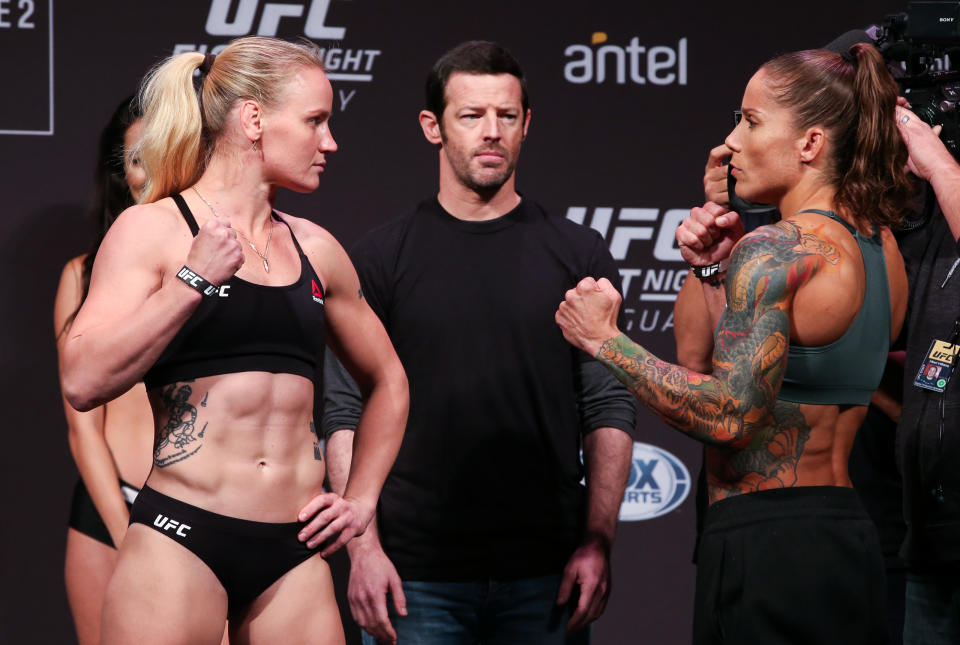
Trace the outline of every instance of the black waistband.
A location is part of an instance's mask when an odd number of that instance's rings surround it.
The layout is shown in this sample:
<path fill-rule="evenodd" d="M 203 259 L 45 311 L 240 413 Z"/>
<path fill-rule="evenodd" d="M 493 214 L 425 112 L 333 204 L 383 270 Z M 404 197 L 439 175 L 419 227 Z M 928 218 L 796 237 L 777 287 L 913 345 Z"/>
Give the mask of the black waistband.
<path fill-rule="evenodd" d="M 868 519 L 858 495 L 852 488 L 833 486 L 803 486 L 757 491 L 740 495 L 715 502 L 707 510 L 704 521 L 704 532 L 727 529 L 743 524 L 802 517 L 830 517 L 838 519 Z"/>
<path fill-rule="evenodd" d="M 204 527 L 229 533 L 268 538 L 282 538 L 294 535 L 305 524 L 300 522 L 271 523 L 248 520 L 218 514 L 195 506 L 163 494 L 145 485 L 138 495 L 131 513 L 131 523 L 136 522 L 148 524 L 155 519 L 154 515 L 159 514 L 173 518 L 182 523 L 187 523 L 194 527 Z"/>

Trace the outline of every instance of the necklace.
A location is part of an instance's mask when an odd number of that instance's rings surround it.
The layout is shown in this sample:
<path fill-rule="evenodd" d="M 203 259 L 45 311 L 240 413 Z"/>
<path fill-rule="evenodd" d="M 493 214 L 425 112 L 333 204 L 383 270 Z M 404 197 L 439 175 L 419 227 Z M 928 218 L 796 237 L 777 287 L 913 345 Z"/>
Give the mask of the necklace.
<path fill-rule="evenodd" d="M 246 241 L 250 247 L 261 259 L 265 270 L 268 274 L 270 269 L 268 263 L 267 256 L 269 249 L 269 245 L 272 238 L 273 226 L 272 220 L 268 236 L 264 249 L 263 254 L 258 250 L 250 239 L 238 230 L 234 229 L 240 237 Z M 222 218 L 216 210 L 210 202 L 200 193 L 194 185 L 193 189 L 200 198 L 217 218 Z"/>

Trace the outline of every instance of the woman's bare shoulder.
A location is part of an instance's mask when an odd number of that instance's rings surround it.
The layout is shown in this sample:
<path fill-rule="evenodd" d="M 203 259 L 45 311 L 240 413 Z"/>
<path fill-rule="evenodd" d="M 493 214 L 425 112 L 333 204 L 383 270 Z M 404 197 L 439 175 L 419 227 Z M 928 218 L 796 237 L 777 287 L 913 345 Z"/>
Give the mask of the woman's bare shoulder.
<path fill-rule="evenodd" d="M 329 295 L 334 295 L 344 283 L 351 285 L 356 281 L 356 273 L 348 255 L 341 245 L 330 232 L 310 220 L 277 212 L 279 216 L 290 226 L 300 245 L 327 288 L 330 288 Z M 355 292 L 356 288 L 349 288 L 350 293 Z"/>
<path fill-rule="evenodd" d="M 306 252 L 307 245 L 325 247 L 334 246 L 338 248 L 341 246 L 329 231 L 319 225 L 308 219 L 294 216 L 290 214 L 277 211 L 274 212 L 286 223 L 288 224 L 299 242 Z"/>
<path fill-rule="evenodd" d="M 165 198 L 149 204 L 140 204 L 129 207 L 120 214 L 110 230 L 111 232 L 119 226 L 121 230 L 135 227 L 140 230 L 155 232 L 177 229 L 188 230 L 184 218 L 171 198 Z"/>
<path fill-rule="evenodd" d="M 137 264 L 161 264 L 172 254 L 182 254 L 181 244 L 189 244 L 192 234 L 183 217 L 171 199 L 166 198 L 153 203 L 132 206 L 121 213 L 108 231 L 98 252 L 97 263 L 103 258 L 124 258 Z"/>

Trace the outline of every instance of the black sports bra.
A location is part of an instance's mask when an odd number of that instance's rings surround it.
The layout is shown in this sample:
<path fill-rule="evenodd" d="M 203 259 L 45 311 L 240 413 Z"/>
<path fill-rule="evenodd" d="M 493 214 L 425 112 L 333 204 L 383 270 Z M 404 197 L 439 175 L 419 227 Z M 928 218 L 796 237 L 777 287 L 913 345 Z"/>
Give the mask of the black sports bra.
<path fill-rule="evenodd" d="M 301 270 L 298 281 L 286 286 L 268 286 L 251 283 L 234 276 L 224 283 L 216 295 L 204 298 L 188 320 L 177 333 L 143 378 L 148 389 L 172 383 L 206 376 L 249 371 L 296 374 L 312 380 L 318 367 L 322 369 L 325 317 L 322 284 L 291 230 L 291 237 L 299 255 Z M 194 237 L 200 231 L 195 219 L 181 195 L 172 195 Z M 273 213 L 272 218 L 290 227 L 280 217 Z"/>

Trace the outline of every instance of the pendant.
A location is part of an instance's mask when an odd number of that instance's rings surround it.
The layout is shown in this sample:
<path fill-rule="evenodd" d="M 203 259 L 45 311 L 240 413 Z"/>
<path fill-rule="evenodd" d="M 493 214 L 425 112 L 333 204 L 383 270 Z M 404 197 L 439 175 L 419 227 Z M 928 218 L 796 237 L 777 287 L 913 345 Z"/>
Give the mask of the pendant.
<path fill-rule="evenodd" d="M 264 267 L 266 272 L 269 272 L 269 266 L 267 260 L 264 258 L 262 258 Z"/>

